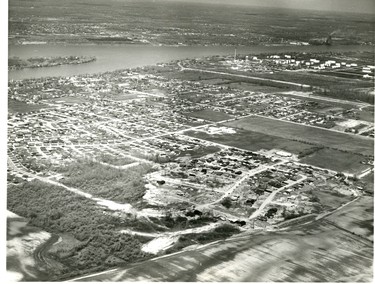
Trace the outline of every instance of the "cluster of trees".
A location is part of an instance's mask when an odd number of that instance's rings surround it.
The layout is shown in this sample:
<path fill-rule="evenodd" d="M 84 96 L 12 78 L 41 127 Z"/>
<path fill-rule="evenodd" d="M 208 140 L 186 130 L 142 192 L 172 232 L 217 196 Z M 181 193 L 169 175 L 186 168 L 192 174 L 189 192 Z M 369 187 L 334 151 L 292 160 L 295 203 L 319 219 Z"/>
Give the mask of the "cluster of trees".
<path fill-rule="evenodd" d="M 136 261 L 148 256 L 140 250 L 142 243 L 135 237 L 119 233 L 119 227 L 125 226 L 124 221 L 119 218 L 107 214 L 103 214 L 103 209 L 98 208 L 97 204 L 93 201 L 65 190 L 66 189 L 37 181 L 33 181 L 19 185 L 10 185 L 8 188 L 8 209 L 15 213 L 30 219 L 31 225 L 37 226 L 49 232 L 57 234 L 66 233 L 70 234 L 76 239 L 81 241 L 81 245 L 73 247 L 69 253 L 64 253 L 64 257 L 57 260 L 66 266 L 66 271 L 60 271 L 59 273 L 69 272 L 73 275 L 88 269 L 102 269 L 111 265 Z M 111 258 L 111 263 L 107 260 Z"/>
<path fill-rule="evenodd" d="M 185 216 L 180 215 L 173 217 L 170 211 L 167 211 L 165 217 L 160 219 L 160 223 L 170 229 L 174 230 L 178 229 L 179 230 L 207 225 L 217 221 L 217 218 L 213 216 L 211 212 L 207 211 L 208 212 L 200 212 L 198 209 L 193 211 L 185 211 Z M 193 218 L 186 218 L 188 217 L 195 217 Z"/>
<path fill-rule="evenodd" d="M 144 186 L 143 177 L 146 174 L 151 170 L 151 166 L 147 164 L 142 164 L 138 166 L 127 169 L 118 169 L 95 162 L 91 160 L 79 160 L 67 166 L 61 170 L 65 178 L 60 181 L 67 186 L 75 187 L 99 197 L 118 202 L 126 203 L 136 201 L 143 197 L 146 189 Z"/>
<path fill-rule="evenodd" d="M 300 159 L 310 155 L 322 149 L 324 149 L 324 147 L 322 146 L 316 146 L 311 148 L 305 149 L 299 152 L 298 157 Z"/>
<path fill-rule="evenodd" d="M 232 201 L 230 197 L 225 197 L 221 202 L 221 203 L 224 207 L 228 209 L 232 207 Z"/>
<path fill-rule="evenodd" d="M 98 160 L 103 162 L 109 164 L 117 166 L 121 166 L 133 163 L 136 161 L 128 157 L 119 156 L 115 156 L 110 154 L 101 154 L 98 158 Z"/>
<path fill-rule="evenodd" d="M 347 100 L 356 101 L 360 101 L 372 104 L 374 104 L 374 96 L 370 93 L 366 93 L 360 90 L 352 88 L 347 88 L 347 86 L 339 87 L 340 86 L 336 86 L 332 87 L 328 86 L 324 88 L 325 89 L 315 91 L 316 94 L 331 97 Z"/>

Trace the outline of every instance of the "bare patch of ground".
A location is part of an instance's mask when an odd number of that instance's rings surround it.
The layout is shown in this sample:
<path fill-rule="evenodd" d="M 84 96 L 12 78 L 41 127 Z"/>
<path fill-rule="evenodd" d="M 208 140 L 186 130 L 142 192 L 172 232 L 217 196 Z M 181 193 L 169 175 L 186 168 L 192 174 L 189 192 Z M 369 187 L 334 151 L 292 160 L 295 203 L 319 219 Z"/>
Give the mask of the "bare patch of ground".
<path fill-rule="evenodd" d="M 44 271 L 42 271 L 34 257 L 34 253 L 38 247 L 50 239 L 51 235 L 47 232 L 41 230 L 35 227 L 29 226 L 27 220 L 13 213 L 8 211 L 9 213 L 7 217 L 7 274 L 6 276 L 8 281 L 34 281 L 44 279 L 46 275 Z"/>

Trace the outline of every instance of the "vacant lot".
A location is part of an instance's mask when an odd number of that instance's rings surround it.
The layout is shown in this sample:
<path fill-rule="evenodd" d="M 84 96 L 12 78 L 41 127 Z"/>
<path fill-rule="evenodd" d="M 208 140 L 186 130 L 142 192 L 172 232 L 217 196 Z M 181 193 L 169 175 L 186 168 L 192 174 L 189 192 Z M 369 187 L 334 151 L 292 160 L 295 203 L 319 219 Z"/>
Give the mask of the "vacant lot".
<path fill-rule="evenodd" d="M 185 132 L 186 135 L 226 145 L 240 148 L 245 150 L 256 151 L 263 149 L 269 150 L 275 148 L 287 151 L 295 154 L 299 154 L 300 152 L 311 148 L 313 146 L 310 145 L 276 136 L 252 131 L 238 129 L 236 133 L 232 134 L 218 135 L 211 135 L 204 132 L 194 131 L 189 131 Z"/>
<path fill-rule="evenodd" d="M 352 153 L 345 152 L 331 149 L 324 148 L 308 156 L 301 159 L 301 162 L 309 164 L 320 167 L 331 169 L 340 172 L 346 172 L 356 174 L 360 173 L 364 170 L 370 167 L 369 165 L 364 165 L 359 162 L 365 160 L 363 156 Z"/>
<path fill-rule="evenodd" d="M 289 139 L 294 139 L 302 142 L 329 147 L 335 149 L 368 155 L 373 155 L 373 140 L 367 139 L 362 139 L 362 137 L 357 137 L 353 135 L 349 135 L 344 133 L 340 133 L 322 129 L 300 125 L 263 117 L 254 116 L 227 123 L 224 124 L 227 126 L 267 134 L 271 134 L 274 136 Z"/>
<path fill-rule="evenodd" d="M 41 110 L 39 109 L 50 108 L 46 105 L 40 104 L 27 104 L 27 103 L 11 99 L 9 99 L 8 102 L 8 112 L 11 113 L 26 113 Z"/>
<path fill-rule="evenodd" d="M 221 112 L 214 111 L 210 110 L 201 110 L 203 111 L 198 111 L 186 114 L 185 115 L 192 117 L 203 119 L 210 121 L 216 122 L 221 121 L 227 120 L 231 118 L 232 118 L 232 116 L 228 114 Z"/>

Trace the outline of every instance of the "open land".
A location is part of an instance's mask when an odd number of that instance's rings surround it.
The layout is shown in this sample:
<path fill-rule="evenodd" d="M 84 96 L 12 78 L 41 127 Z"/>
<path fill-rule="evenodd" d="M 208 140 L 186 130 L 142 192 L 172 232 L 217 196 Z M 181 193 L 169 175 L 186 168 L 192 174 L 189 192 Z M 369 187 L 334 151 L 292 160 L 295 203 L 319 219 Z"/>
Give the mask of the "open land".
<path fill-rule="evenodd" d="M 264 133 L 264 134 L 271 133 L 276 136 L 279 136 L 283 138 L 296 139 L 305 142 L 309 142 L 318 145 L 328 145 L 334 149 L 342 150 L 367 155 L 371 155 L 373 151 L 373 140 L 369 139 L 362 139 L 362 137 L 355 137 L 340 133 L 330 131 L 324 129 L 293 124 L 287 122 L 261 117 L 255 116 L 227 123 L 225 125 L 252 131 Z"/>

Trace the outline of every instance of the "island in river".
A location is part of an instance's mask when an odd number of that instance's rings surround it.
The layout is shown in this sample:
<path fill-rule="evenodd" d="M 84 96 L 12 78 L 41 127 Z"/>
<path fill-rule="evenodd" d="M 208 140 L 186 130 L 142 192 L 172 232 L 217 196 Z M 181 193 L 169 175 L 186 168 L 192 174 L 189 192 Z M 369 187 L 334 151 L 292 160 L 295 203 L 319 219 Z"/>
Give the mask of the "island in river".
<path fill-rule="evenodd" d="M 8 70 L 18 70 L 26 68 L 53 67 L 63 65 L 80 64 L 92 62 L 96 60 L 96 57 L 92 56 L 89 57 L 85 56 L 60 56 L 56 57 L 34 57 L 26 59 L 22 59 L 18 57 L 12 57 L 8 59 Z"/>

